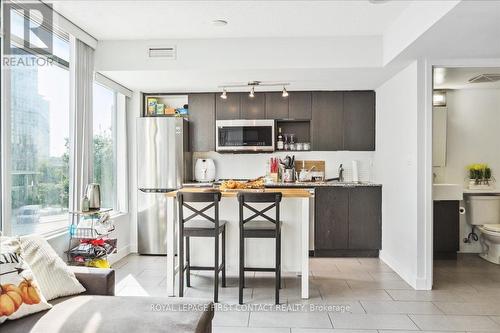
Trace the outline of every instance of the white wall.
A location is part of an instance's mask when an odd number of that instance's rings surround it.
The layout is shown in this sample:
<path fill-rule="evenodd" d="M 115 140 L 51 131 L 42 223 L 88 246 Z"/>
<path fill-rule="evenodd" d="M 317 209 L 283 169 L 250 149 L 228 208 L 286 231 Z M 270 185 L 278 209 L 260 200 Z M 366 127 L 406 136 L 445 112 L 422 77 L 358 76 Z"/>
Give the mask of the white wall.
<path fill-rule="evenodd" d="M 374 155 L 374 180 L 383 184 L 382 191 L 382 249 L 379 256 L 406 281 L 415 288 L 417 287 L 417 238 L 418 230 L 417 207 L 417 133 L 418 89 L 418 66 L 416 60 L 382 85 L 376 91 L 377 95 L 376 106 L 377 110 L 376 119 L 376 151 Z"/>
<path fill-rule="evenodd" d="M 230 69 L 242 70 L 249 69 L 273 69 L 284 68 L 288 69 L 335 68 L 361 68 L 380 67 L 382 63 L 382 40 L 380 36 L 351 36 L 347 37 L 297 38 L 253 38 L 199 39 L 157 40 L 107 40 L 99 41 L 95 56 L 95 71 L 186 70 L 215 69 L 225 70 Z M 176 46 L 177 54 L 176 60 L 157 58 L 149 58 L 148 53 L 149 47 Z"/>
<path fill-rule="evenodd" d="M 216 176 L 219 179 L 243 179 L 254 178 L 266 175 L 266 162 L 272 157 L 278 157 L 282 159 L 287 155 L 295 155 L 296 160 L 325 160 L 325 178 L 333 178 L 338 176 L 338 166 L 343 163 L 345 181 L 352 181 L 352 160 L 358 161 L 359 177 L 360 181 L 373 181 L 372 173 L 373 165 L 373 152 L 351 152 L 347 151 L 327 152 L 320 152 L 314 151 L 310 152 L 280 152 L 269 154 L 221 154 L 214 152 L 198 152 L 193 155 L 193 163 L 195 163 L 197 158 L 210 158 L 214 159 L 217 171 Z M 300 169 L 300 165 L 296 168 Z"/>
<path fill-rule="evenodd" d="M 448 1 L 414 1 L 404 11 L 391 25 L 383 35 L 383 51 L 384 65 L 386 65 L 401 53 L 405 49 L 414 42 L 433 25 L 456 6 L 461 1 Z"/>
<path fill-rule="evenodd" d="M 436 182 L 462 184 L 466 186 L 467 171 L 465 166 L 475 163 L 488 163 L 492 169 L 495 177 L 500 180 L 500 155 L 498 147 L 500 140 L 500 89 L 462 89 L 460 90 L 448 90 L 447 95 L 447 106 L 448 110 L 447 121 L 447 159 L 445 167 L 436 167 L 432 169 L 436 175 Z M 471 232 L 471 227 L 467 223 L 465 214 L 460 218 L 460 252 L 477 253 L 481 252 L 481 247 L 478 242 L 466 243 L 461 242 Z"/>

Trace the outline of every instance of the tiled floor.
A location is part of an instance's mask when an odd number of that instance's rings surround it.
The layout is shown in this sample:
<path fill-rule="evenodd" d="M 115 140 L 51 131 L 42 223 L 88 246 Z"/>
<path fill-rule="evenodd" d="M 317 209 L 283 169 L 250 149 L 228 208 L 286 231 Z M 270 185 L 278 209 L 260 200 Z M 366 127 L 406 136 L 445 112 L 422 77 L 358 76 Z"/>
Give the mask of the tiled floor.
<path fill-rule="evenodd" d="M 310 300 L 300 300 L 300 282 L 297 277 L 288 275 L 283 278 L 282 302 L 289 305 L 300 304 L 307 310 L 295 311 L 289 306 L 285 311 L 217 311 L 214 320 L 214 333 L 238 332 L 249 333 L 355 333 L 362 332 L 397 333 L 421 331 L 432 332 L 500 332 L 500 266 L 491 264 L 474 255 L 463 255 L 456 261 L 435 261 L 435 289 L 431 291 L 415 291 L 385 264 L 377 259 L 353 258 L 311 258 Z M 114 265 L 117 275 L 117 294 L 122 295 L 165 295 L 166 266 L 164 257 L 157 257 L 130 255 Z M 244 297 L 246 304 L 274 304 L 274 281 L 271 273 L 255 273 L 248 276 Z M 195 272 L 192 278 L 192 287 L 186 289 L 185 297 L 212 298 L 212 274 L 207 272 Z M 236 277 L 228 277 L 228 287 L 220 289 L 220 304 L 236 304 L 238 296 L 237 281 Z M 324 311 L 309 311 L 311 305 L 337 305 Z"/>

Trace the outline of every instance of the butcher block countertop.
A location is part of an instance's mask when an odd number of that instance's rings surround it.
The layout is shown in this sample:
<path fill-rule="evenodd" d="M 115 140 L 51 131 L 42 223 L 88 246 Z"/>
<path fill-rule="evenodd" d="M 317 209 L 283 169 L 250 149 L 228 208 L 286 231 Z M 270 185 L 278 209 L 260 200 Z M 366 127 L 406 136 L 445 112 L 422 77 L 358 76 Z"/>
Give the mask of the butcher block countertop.
<path fill-rule="evenodd" d="M 300 188 L 267 188 L 265 189 L 257 189 L 235 190 L 231 190 L 221 191 L 223 197 L 236 197 L 238 192 L 242 191 L 245 192 L 257 192 L 262 193 L 277 192 L 281 192 L 284 198 L 308 198 L 312 196 L 309 190 Z M 212 188 L 206 188 L 186 187 L 180 191 L 187 192 L 208 192 L 215 190 Z M 178 191 L 167 192 L 167 197 L 175 197 Z"/>

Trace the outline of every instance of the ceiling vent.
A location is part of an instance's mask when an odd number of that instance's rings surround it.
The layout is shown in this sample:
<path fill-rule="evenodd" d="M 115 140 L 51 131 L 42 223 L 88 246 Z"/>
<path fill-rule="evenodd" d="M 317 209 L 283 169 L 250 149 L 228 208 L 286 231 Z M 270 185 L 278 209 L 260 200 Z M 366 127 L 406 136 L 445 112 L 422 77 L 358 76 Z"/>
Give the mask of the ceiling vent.
<path fill-rule="evenodd" d="M 175 60 L 176 58 L 176 47 L 150 47 L 148 53 L 150 58 L 161 58 Z"/>
<path fill-rule="evenodd" d="M 489 83 L 493 82 L 500 81 L 500 74 L 480 74 L 468 80 L 469 83 Z"/>

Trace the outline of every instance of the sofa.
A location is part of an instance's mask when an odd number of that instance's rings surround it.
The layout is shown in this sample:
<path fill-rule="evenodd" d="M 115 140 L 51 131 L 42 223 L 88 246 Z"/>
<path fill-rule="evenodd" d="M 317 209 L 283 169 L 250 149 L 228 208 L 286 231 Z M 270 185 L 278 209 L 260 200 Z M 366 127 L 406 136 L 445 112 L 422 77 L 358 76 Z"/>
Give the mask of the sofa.
<path fill-rule="evenodd" d="M 15 320 L 9 320 L 0 325 L 2 333 L 76 333 L 84 332 L 88 333 L 161 332 L 190 333 L 211 333 L 214 313 L 214 306 L 212 301 L 182 298 L 154 297 L 115 296 L 115 272 L 111 269 L 107 269 L 80 267 L 71 267 L 77 278 L 86 289 L 85 293 L 77 295 L 59 298 L 49 301 L 53 306 L 51 309 L 37 313 Z"/>

